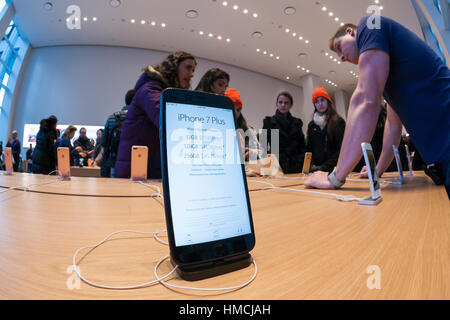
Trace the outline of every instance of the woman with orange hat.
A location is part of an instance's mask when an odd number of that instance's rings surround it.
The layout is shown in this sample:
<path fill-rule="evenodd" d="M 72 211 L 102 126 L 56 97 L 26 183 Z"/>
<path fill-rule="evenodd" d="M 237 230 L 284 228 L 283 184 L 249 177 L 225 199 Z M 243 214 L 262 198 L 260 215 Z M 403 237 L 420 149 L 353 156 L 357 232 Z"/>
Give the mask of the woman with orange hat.
<path fill-rule="evenodd" d="M 324 88 L 316 88 L 312 95 L 312 100 L 315 110 L 312 121 L 309 123 L 307 133 L 307 151 L 312 153 L 311 172 L 316 171 L 321 171 L 332 172 L 337 163 L 345 129 L 345 121 L 339 116 L 334 108 L 332 101 Z"/>

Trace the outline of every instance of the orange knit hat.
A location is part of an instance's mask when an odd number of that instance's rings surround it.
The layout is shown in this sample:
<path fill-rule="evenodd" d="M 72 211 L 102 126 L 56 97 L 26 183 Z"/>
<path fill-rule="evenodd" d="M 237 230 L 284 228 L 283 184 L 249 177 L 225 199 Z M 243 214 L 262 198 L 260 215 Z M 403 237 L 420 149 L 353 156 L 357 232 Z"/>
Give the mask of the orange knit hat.
<path fill-rule="evenodd" d="M 317 88 L 313 91 L 312 98 L 313 105 L 315 105 L 315 102 L 317 98 L 322 97 L 326 99 L 331 103 L 332 103 L 332 101 L 330 97 L 328 95 L 326 91 L 323 87 L 319 87 L 321 88 Z"/>
<path fill-rule="evenodd" d="M 239 93 L 236 89 L 230 88 L 226 90 L 225 95 L 229 97 L 233 102 L 235 107 L 242 107 L 243 104 Z"/>

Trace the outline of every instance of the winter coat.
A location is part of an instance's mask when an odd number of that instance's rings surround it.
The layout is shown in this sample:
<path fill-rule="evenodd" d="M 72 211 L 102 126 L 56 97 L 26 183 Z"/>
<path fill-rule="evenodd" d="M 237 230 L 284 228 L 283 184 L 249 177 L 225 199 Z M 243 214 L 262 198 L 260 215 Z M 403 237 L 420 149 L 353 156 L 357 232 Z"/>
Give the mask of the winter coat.
<path fill-rule="evenodd" d="M 274 152 L 271 139 L 273 129 L 279 129 L 279 162 L 282 169 L 285 174 L 292 173 L 300 173 L 303 164 L 305 149 L 305 138 L 302 129 L 302 120 L 294 117 L 289 113 L 284 118 L 278 110 L 277 110 L 275 115 L 271 117 L 266 117 L 263 121 L 263 129 L 267 129 L 267 143 L 271 145 L 271 153 Z"/>
<path fill-rule="evenodd" d="M 32 173 L 48 174 L 56 169 L 57 157 L 55 145 L 55 141 L 57 137 L 57 133 L 55 128 L 53 128 L 48 124 L 47 119 L 43 119 L 40 123 L 40 129 L 36 137 L 36 145 L 33 152 L 32 159 Z"/>
<path fill-rule="evenodd" d="M 318 166 L 320 171 L 331 172 L 337 164 L 345 130 L 345 122 L 340 116 L 331 140 L 328 136 L 328 125 L 325 126 L 323 130 L 313 121 L 309 122 L 307 133 L 307 151 L 312 153 L 311 165 Z"/>
<path fill-rule="evenodd" d="M 148 178 L 161 178 L 161 165 L 159 127 L 160 127 L 160 97 L 163 90 L 169 86 L 168 82 L 159 72 L 148 66 L 146 71 L 141 75 L 136 84 L 135 89 L 135 95 L 130 105 L 125 119 L 122 126 L 118 153 L 115 165 L 115 177 L 122 178 L 129 178 L 131 170 L 131 149 L 133 145 L 148 146 L 148 169 L 147 174 Z"/>

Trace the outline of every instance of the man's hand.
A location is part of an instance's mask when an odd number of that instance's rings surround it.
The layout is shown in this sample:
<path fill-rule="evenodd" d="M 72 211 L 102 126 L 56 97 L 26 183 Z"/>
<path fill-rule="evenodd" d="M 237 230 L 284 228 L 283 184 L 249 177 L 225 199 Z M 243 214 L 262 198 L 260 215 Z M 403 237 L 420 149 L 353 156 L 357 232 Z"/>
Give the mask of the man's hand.
<path fill-rule="evenodd" d="M 364 166 L 361 171 L 360 174 L 360 178 L 368 178 L 368 173 L 367 168 L 368 167 Z"/>
<path fill-rule="evenodd" d="M 314 173 L 305 181 L 304 185 L 309 188 L 328 189 L 335 189 L 334 185 L 328 180 L 328 172 L 318 171 Z"/>

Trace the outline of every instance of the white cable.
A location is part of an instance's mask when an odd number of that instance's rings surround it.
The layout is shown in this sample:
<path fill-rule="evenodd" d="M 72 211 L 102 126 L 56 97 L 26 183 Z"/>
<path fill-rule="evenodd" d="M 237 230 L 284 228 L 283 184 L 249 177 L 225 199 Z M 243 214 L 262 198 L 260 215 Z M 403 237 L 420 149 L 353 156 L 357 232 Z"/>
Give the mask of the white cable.
<path fill-rule="evenodd" d="M 122 230 L 111 233 L 98 243 L 97 244 L 80 248 L 76 251 L 73 257 L 73 266 L 76 273 L 79 278 L 86 283 L 93 286 L 105 289 L 122 290 L 132 289 L 136 289 L 150 286 L 151 285 L 156 284 L 161 280 L 159 279 L 164 279 L 170 276 L 175 271 L 177 267 L 173 268 L 170 272 L 161 278 L 137 285 L 129 286 L 108 286 L 92 282 L 83 277 L 76 263 L 76 258 L 79 252 L 87 248 L 91 248 L 94 249 L 102 244 L 115 234 L 122 233 L 135 233 L 148 235 L 150 234 L 154 235 L 163 232 L 164 230 L 159 231 L 155 232 L 144 232 L 132 230 Z"/>
<path fill-rule="evenodd" d="M 136 182 L 142 185 L 153 189 L 157 191 L 158 192 L 153 194 L 149 196 L 151 196 L 151 197 L 155 196 L 159 197 L 163 199 L 163 194 L 162 196 L 161 191 L 159 187 L 155 185 L 149 184 L 147 184 L 141 181 L 138 181 Z"/>
<path fill-rule="evenodd" d="M 23 191 L 29 191 L 29 188 L 33 186 L 37 186 L 49 184 L 54 183 L 61 181 L 62 180 L 58 178 L 58 179 L 50 181 L 51 182 L 45 182 L 41 183 L 31 184 L 24 186 L 20 186 L 10 187 L 4 190 L 1 190 L 0 193 L 3 193 L 14 190 L 19 190 L 23 189 Z"/>
<path fill-rule="evenodd" d="M 181 286 L 170 284 L 162 280 L 167 276 L 160 278 L 159 278 L 157 274 L 157 270 L 160 264 L 164 261 L 170 257 L 166 256 L 163 258 L 155 265 L 154 270 L 154 275 L 157 280 L 162 284 L 165 286 L 180 289 L 194 290 L 201 291 L 227 291 L 236 290 L 244 287 L 251 283 L 256 277 L 258 269 L 257 270 L 257 265 L 253 257 L 252 255 L 252 262 L 254 266 L 255 270 L 253 275 L 250 280 L 241 285 L 231 287 L 223 288 L 203 288 L 191 287 Z M 178 264 L 171 272 L 172 273 L 177 267 L 178 269 Z"/>
<path fill-rule="evenodd" d="M 162 231 L 155 232 L 154 235 L 154 239 L 159 242 L 165 245 L 169 245 L 169 243 L 160 239 L 158 236 L 160 233 L 167 232 L 167 230 L 160 230 Z"/>

